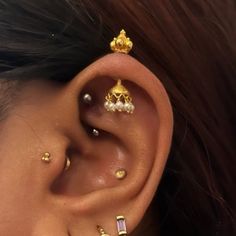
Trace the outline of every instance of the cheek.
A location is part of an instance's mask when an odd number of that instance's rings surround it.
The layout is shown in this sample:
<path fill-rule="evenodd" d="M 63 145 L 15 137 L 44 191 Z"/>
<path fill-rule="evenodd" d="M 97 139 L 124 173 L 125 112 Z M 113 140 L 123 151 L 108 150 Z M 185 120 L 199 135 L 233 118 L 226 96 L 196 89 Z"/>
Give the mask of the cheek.
<path fill-rule="evenodd" d="M 35 221 L 37 221 L 37 215 L 43 207 L 41 199 L 42 199 L 42 189 L 40 181 L 39 172 L 37 168 L 37 163 L 40 162 L 40 158 L 37 158 L 37 146 L 31 141 L 32 139 L 27 126 L 20 124 L 21 121 L 10 119 L 1 130 L 0 135 L 0 191 L 1 195 L 0 208 L 0 235 L 31 235 L 30 233 L 33 227 Z"/>

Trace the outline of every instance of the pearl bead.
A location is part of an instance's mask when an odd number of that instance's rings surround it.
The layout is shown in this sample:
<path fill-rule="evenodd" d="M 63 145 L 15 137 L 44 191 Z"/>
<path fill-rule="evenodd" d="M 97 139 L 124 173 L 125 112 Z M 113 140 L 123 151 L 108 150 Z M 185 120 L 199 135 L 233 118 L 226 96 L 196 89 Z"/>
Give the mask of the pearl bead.
<path fill-rule="evenodd" d="M 121 110 L 122 112 L 124 108 L 124 104 L 120 101 L 117 101 L 119 102 L 116 102 L 116 109 L 121 112 Z"/>
<path fill-rule="evenodd" d="M 104 104 L 104 106 L 108 111 L 109 107 L 109 102 L 107 100 Z"/>
<path fill-rule="evenodd" d="M 115 111 L 116 109 L 115 104 L 111 102 L 108 107 L 109 107 L 109 111 Z"/>

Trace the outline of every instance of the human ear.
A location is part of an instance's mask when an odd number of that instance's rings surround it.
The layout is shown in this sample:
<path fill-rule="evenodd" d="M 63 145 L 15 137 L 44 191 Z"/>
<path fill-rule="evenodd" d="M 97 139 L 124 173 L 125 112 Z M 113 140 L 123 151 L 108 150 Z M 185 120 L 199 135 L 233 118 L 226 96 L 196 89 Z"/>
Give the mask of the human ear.
<path fill-rule="evenodd" d="M 96 235 L 96 224 L 103 226 L 110 235 L 116 235 L 116 215 L 122 215 L 126 217 L 128 232 L 133 231 L 142 219 L 156 191 L 163 172 L 171 144 L 173 121 L 171 105 L 164 87 L 157 77 L 143 65 L 130 56 L 114 53 L 103 57 L 88 66 L 63 88 L 60 97 L 60 106 L 63 110 L 60 114 L 60 125 L 64 127 L 60 134 L 68 137 L 69 143 L 65 148 L 65 153 L 71 158 L 71 166 L 67 171 L 60 174 L 52 168 L 48 185 L 51 190 L 51 197 L 66 213 L 70 219 L 67 226 L 72 235 L 81 234 Z M 104 107 L 105 96 L 118 79 L 122 80 L 123 85 L 128 89 L 132 97 L 135 108 L 133 114 L 121 112 L 109 112 Z M 127 176 L 121 180 L 117 179 L 115 173 L 120 168 L 127 170 Z M 92 104 L 83 103 L 83 96 L 86 92 L 92 96 Z M 91 131 L 94 127 L 101 134 L 97 137 L 93 136 Z"/>

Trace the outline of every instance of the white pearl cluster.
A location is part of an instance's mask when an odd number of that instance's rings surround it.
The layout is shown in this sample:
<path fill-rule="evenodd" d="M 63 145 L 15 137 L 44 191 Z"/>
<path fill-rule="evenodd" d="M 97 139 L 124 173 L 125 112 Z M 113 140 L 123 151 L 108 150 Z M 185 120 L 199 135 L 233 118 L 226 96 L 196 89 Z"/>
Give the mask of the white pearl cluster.
<path fill-rule="evenodd" d="M 105 107 L 107 111 L 111 111 L 113 112 L 117 111 L 122 112 L 133 113 L 135 108 L 135 107 L 131 102 L 127 102 L 123 103 L 122 101 L 118 101 L 115 103 L 114 103 L 110 101 L 106 101 L 104 104 L 104 108 Z"/>

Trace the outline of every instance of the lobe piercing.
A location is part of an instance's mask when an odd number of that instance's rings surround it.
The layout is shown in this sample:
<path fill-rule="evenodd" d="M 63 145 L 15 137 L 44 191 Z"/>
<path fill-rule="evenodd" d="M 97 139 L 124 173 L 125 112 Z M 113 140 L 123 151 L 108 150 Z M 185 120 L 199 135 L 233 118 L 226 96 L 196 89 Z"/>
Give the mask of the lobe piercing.
<path fill-rule="evenodd" d="M 122 81 L 119 79 L 114 87 L 110 89 L 105 99 L 104 105 L 105 109 L 109 112 L 114 112 L 116 111 L 121 112 L 125 112 L 131 114 L 135 111 L 135 107 L 132 102 L 132 98 L 129 91 L 122 85 Z M 110 47 L 113 52 L 115 52 L 127 54 L 129 53 L 133 46 L 133 44 L 130 38 L 126 37 L 126 32 L 123 30 L 121 30 L 119 36 L 113 39 L 114 40 L 110 43 Z"/>
<path fill-rule="evenodd" d="M 51 157 L 49 156 L 51 156 L 49 152 L 45 152 L 42 157 L 41 160 L 46 163 L 50 163 L 51 161 Z"/>
<path fill-rule="evenodd" d="M 88 104 L 89 106 L 91 104 L 92 100 L 92 96 L 90 94 L 86 93 L 85 95 L 84 93 L 83 99 L 84 103 Z"/>
<path fill-rule="evenodd" d="M 69 168 L 71 164 L 70 158 L 68 157 L 66 157 L 65 164 L 64 171 L 67 171 Z"/>
<path fill-rule="evenodd" d="M 100 133 L 97 129 L 93 129 L 93 131 L 92 132 L 95 137 L 97 137 L 101 134 Z"/>
<path fill-rule="evenodd" d="M 118 216 L 116 217 L 117 221 L 117 225 L 118 235 L 121 236 L 127 236 L 127 230 L 126 226 L 125 217 L 123 216 Z"/>
<path fill-rule="evenodd" d="M 123 180 L 127 175 L 127 171 L 126 170 L 122 168 L 123 169 L 118 169 L 115 173 L 116 178 L 119 180 Z"/>
<path fill-rule="evenodd" d="M 101 226 L 97 225 L 97 229 L 100 234 L 100 236 L 111 236 L 107 234 L 106 234 L 104 230 Z"/>

